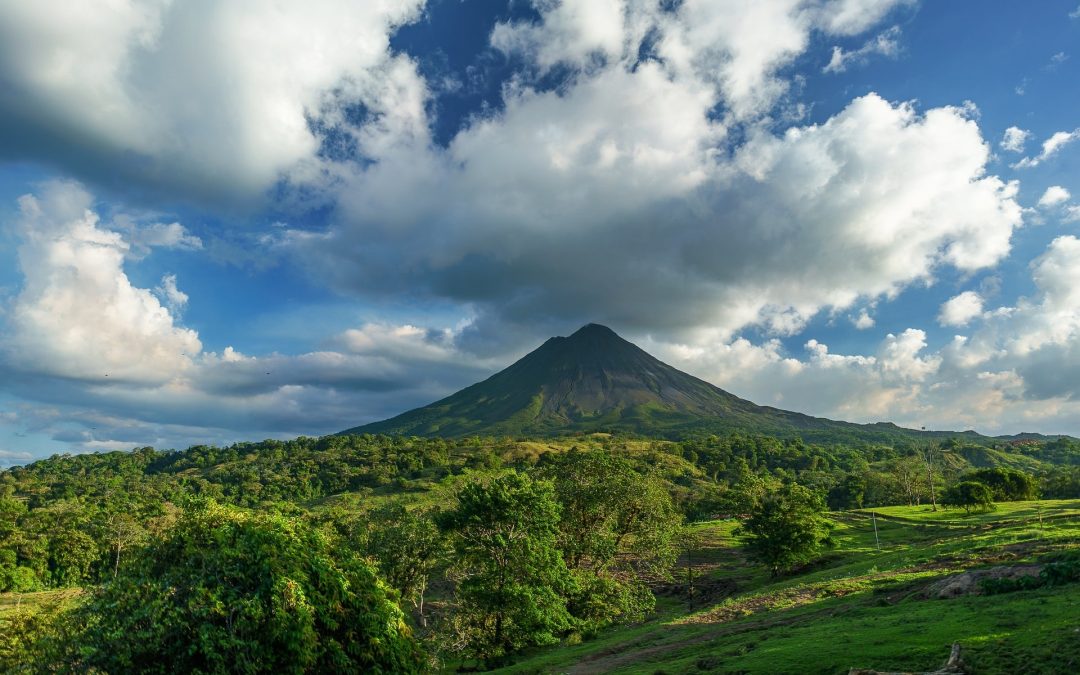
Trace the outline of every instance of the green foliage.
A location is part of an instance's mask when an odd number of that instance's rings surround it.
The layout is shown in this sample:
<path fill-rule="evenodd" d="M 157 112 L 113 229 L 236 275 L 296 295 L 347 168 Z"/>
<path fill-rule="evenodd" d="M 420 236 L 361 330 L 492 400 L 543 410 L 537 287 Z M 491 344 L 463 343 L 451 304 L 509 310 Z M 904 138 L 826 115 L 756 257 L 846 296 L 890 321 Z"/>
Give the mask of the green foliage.
<path fill-rule="evenodd" d="M 1035 499 L 1038 495 L 1038 481 L 1032 476 L 1024 472 L 1006 467 L 995 467 L 974 471 L 964 476 L 964 480 L 976 481 L 985 485 L 991 489 L 993 501 L 1024 501 Z"/>
<path fill-rule="evenodd" d="M 336 558 L 325 536 L 281 516 L 246 513 L 210 502 L 193 503 L 166 536 L 122 565 L 118 578 L 105 583 L 76 615 L 87 628 L 68 658 L 80 667 L 113 672 L 411 672 L 422 670 L 424 659 L 392 597 L 368 565 L 356 557 Z"/>
<path fill-rule="evenodd" d="M 559 524 L 559 544 L 568 565 L 573 568 L 606 571 L 615 567 L 627 572 L 629 566 L 662 575 L 671 567 L 677 553 L 675 540 L 683 520 L 674 507 L 669 492 L 655 476 L 639 473 L 628 459 L 609 452 L 595 451 L 572 451 L 550 458 L 542 471 L 553 480 L 562 515 Z"/>
<path fill-rule="evenodd" d="M 823 506 L 819 498 L 803 486 L 792 484 L 764 496 L 751 512 L 749 517 L 742 525 L 748 553 L 755 559 L 769 567 L 773 576 L 812 559 L 828 537 L 828 522 L 822 515 Z"/>
<path fill-rule="evenodd" d="M 946 506 L 961 507 L 968 513 L 974 510 L 990 511 L 994 509 L 992 489 L 983 483 L 974 481 L 962 481 L 949 487 L 941 498 L 941 503 Z"/>
<path fill-rule="evenodd" d="M 866 481 L 862 476 L 850 473 L 829 491 L 827 499 L 829 508 L 834 510 L 862 509 L 866 488 Z"/>
<path fill-rule="evenodd" d="M 457 556 L 453 570 L 457 579 L 457 603 L 452 626 L 455 645 L 466 653 L 484 659 L 498 657 L 526 646 L 548 644 L 571 627 L 572 622 L 564 598 L 572 588 L 573 580 L 556 545 L 559 509 L 551 482 L 533 480 L 529 476 L 513 471 L 497 478 L 471 480 L 459 491 L 457 507 L 440 515 L 439 524 L 449 534 Z"/>
<path fill-rule="evenodd" d="M 434 513 L 425 509 L 410 511 L 398 503 L 377 509 L 369 517 L 369 530 L 364 547 L 368 555 L 375 560 L 383 579 L 403 597 L 411 601 L 418 612 L 422 622 L 426 622 L 423 613 L 423 600 L 430 575 L 440 562 L 445 548 L 445 540 L 434 520 Z"/>

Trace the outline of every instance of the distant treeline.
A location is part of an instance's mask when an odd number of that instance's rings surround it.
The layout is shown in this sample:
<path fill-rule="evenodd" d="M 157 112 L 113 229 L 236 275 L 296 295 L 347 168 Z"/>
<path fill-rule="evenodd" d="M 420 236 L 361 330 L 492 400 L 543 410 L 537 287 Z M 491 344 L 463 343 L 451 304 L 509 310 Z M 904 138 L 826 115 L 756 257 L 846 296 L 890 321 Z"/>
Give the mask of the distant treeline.
<path fill-rule="evenodd" d="M 181 452 L 140 448 L 133 451 L 58 456 L 0 472 L 0 590 L 51 588 L 95 582 L 112 574 L 130 542 L 151 531 L 185 500 L 197 495 L 240 507 L 271 507 L 287 513 L 317 511 L 326 499 L 340 494 L 358 494 L 360 509 L 369 497 L 420 494 L 460 474 L 512 468 L 529 470 L 574 447 L 602 449 L 626 456 L 639 471 L 658 476 L 681 513 L 691 521 L 726 514 L 739 508 L 732 489 L 756 477 L 782 484 L 798 483 L 815 492 L 834 509 L 923 503 L 930 499 L 930 476 L 938 490 L 977 469 L 997 466 L 1021 470 L 1035 478 L 1038 493 L 1045 498 L 1080 498 L 1080 443 L 1071 439 L 990 447 L 949 439 L 937 445 L 817 445 L 763 436 L 734 434 L 671 442 L 598 435 L 552 440 L 469 438 L 457 439 L 375 436 L 333 436 L 235 444 L 227 447 L 195 446 Z"/>

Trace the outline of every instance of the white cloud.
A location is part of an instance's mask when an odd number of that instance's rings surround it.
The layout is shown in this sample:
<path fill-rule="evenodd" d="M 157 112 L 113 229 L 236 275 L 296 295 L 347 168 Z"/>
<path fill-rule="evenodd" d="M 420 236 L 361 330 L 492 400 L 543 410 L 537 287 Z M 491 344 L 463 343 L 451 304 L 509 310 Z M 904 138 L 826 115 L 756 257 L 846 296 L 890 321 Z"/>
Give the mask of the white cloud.
<path fill-rule="evenodd" d="M 1021 129 L 1015 126 L 1007 128 L 1000 143 L 1000 147 L 1008 151 L 1018 153 L 1022 152 L 1027 141 L 1031 136 L 1031 132 L 1026 130 Z"/>
<path fill-rule="evenodd" d="M 973 319 L 981 315 L 983 308 L 983 299 L 979 294 L 973 291 L 965 291 L 943 303 L 938 316 L 938 323 L 943 326 L 965 326 Z"/>
<path fill-rule="evenodd" d="M 372 143 L 391 131 L 423 132 L 423 85 L 409 62 L 390 53 L 389 38 L 399 25 L 417 19 L 423 0 L 360 2 L 326 0 L 270 6 L 253 0 L 208 3 L 159 0 L 136 2 L 38 0 L 0 3 L 0 124 L 12 130 L 8 151 L 44 153 L 67 169 L 102 182 L 133 183 L 224 199 L 256 196 L 287 173 L 300 172 L 319 150 L 319 140 L 309 127 L 309 118 L 326 125 L 340 121 L 342 103 L 366 105 L 375 121 L 356 132 L 358 144 Z"/>
<path fill-rule="evenodd" d="M 189 233 L 185 227 L 176 221 L 172 223 L 155 223 L 148 225 L 134 227 L 128 234 L 127 238 L 133 250 L 144 256 L 148 254 L 151 248 L 159 247 L 169 249 L 175 249 L 193 251 L 201 250 L 203 246 L 202 240 L 198 237 Z"/>
<path fill-rule="evenodd" d="M 584 77 L 564 91 L 509 91 L 505 112 L 476 122 L 456 137 L 445 155 L 426 147 L 404 150 L 342 181 L 339 222 L 322 233 L 294 233 L 287 242 L 333 285 L 363 294 L 400 289 L 474 307 L 479 319 L 471 330 L 499 334 L 510 324 L 535 322 L 536 317 L 586 317 L 626 327 L 682 331 L 701 324 L 732 331 L 753 323 L 790 335 L 822 308 L 846 309 L 859 300 L 893 295 L 910 283 L 928 281 L 940 265 L 970 272 L 994 265 L 1009 253 L 1011 232 L 1022 221 L 1014 185 L 984 173 L 991 152 L 964 108 L 937 108 L 920 115 L 911 104 L 892 105 L 875 95 L 861 97 L 823 124 L 791 128 L 778 136 L 759 129 L 728 160 L 716 152 L 725 130 L 709 118 L 710 98 L 667 78 L 659 65 L 646 62 L 631 72 L 615 66 Z M 456 195 L 449 206 L 442 195 Z"/>
<path fill-rule="evenodd" d="M 188 303 L 189 296 L 177 288 L 176 274 L 168 274 L 162 277 L 161 285 L 155 290 L 159 296 L 163 299 L 170 312 L 175 315 L 179 314 Z"/>
<path fill-rule="evenodd" d="M 899 26 L 893 26 L 865 43 L 858 50 L 844 51 L 840 46 L 834 46 L 829 63 L 823 69 L 823 73 L 840 73 L 845 71 L 852 65 L 865 65 L 872 56 L 879 55 L 894 59 L 899 55 L 900 49 L 899 39 L 901 34 Z"/>
<path fill-rule="evenodd" d="M 12 466 L 21 465 L 30 462 L 33 458 L 31 453 L 23 451 L 12 451 L 0 449 L 0 468 L 4 468 Z"/>
<path fill-rule="evenodd" d="M 898 5 L 908 4 L 907 0 L 868 2 L 864 0 L 776 0 L 769 2 L 738 0 L 720 3 L 703 0 L 687 0 L 668 12 L 657 3 L 628 0 L 568 0 L 558 3 L 536 0 L 532 3 L 542 16 L 539 23 L 506 23 L 497 25 L 491 36 L 492 45 L 503 52 L 523 54 L 543 73 L 560 63 L 588 71 L 618 62 L 633 66 L 647 40 L 669 77 L 683 85 L 692 86 L 724 105 L 731 119 L 748 119 L 765 113 L 788 90 L 788 82 L 776 74 L 805 50 L 814 31 L 833 36 L 854 36 L 871 28 Z"/>
<path fill-rule="evenodd" d="M 875 321 L 864 308 L 857 317 L 852 319 L 852 323 L 857 330 L 867 330 L 875 326 Z"/>
<path fill-rule="evenodd" d="M 173 318 L 150 291 L 133 286 L 122 268 L 130 245 L 117 233 L 101 227 L 98 216 L 91 209 L 91 196 L 73 183 L 53 183 L 45 187 L 40 197 L 26 195 L 20 199 L 20 222 L 16 225 L 23 238 L 17 257 L 26 282 L 12 307 L 9 322 L 11 331 L 4 341 L 10 361 L 30 370 L 87 381 L 102 381 L 108 378 L 150 383 L 166 381 L 191 367 L 191 357 L 202 349 L 196 332 L 175 325 Z"/>
<path fill-rule="evenodd" d="M 1068 190 L 1060 186 L 1055 185 L 1047 188 L 1038 201 L 1038 206 L 1047 208 L 1059 205 L 1069 200 L 1071 196 Z"/>
<path fill-rule="evenodd" d="M 1080 18 L 1080 5 L 1078 5 L 1077 8 L 1068 14 L 1069 18 L 1074 19 Z"/>
<path fill-rule="evenodd" d="M 1063 222 L 1076 222 L 1080 221 L 1080 205 L 1073 205 L 1066 207 L 1065 214 L 1063 218 Z"/>
<path fill-rule="evenodd" d="M 434 331 L 414 326 L 369 323 L 324 340 L 328 349 L 293 355 L 245 355 L 230 347 L 220 353 L 204 352 L 196 331 L 176 324 L 176 316 L 191 300 L 177 285 L 176 275 L 166 274 L 154 291 L 135 287 L 124 270 L 129 241 L 103 224 L 92 208 L 92 197 L 76 183 L 51 183 L 20 199 L 21 214 L 13 229 L 20 240 L 19 259 L 24 282 L 5 319 L 0 354 L 0 388 L 26 401 L 18 419 L 4 415 L 0 421 L 24 427 L 84 450 L 121 447 L 126 444 L 176 445 L 186 442 L 217 442 L 263 434 L 329 433 L 350 425 L 385 417 L 440 397 L 497 369 L 490 362 L 464 353 L 457 344 L 462 327 Z"/>
<path fill-rule="evenodd" d="M 1043 142 L 1041 153 L 1034 157 L 1026 157 L 1011 166 L 1014 168 L 1029 168 L 1037 166 L 1057 154 L 1065 146 L 1080 138 L 1080 127 L 1070 132 L 1062 131 L 1056 132 Z"/>

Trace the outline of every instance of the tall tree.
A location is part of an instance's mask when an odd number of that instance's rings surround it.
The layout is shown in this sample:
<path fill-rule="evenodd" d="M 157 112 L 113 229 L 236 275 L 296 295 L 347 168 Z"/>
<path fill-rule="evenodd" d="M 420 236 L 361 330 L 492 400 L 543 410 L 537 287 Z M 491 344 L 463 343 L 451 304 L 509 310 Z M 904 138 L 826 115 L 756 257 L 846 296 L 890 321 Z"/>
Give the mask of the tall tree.
<path fill-rule="evenodd" d="M 572 625 L 564 596 L 571 590 L 572 579 L 555 544 L 560 511 L 551 482 L 534 480 L 526 475 L 512 471 L 500 477 L 472 480 L 459 490 L 457 507 L 439 516 L 440 527 L 449 534 L 456 556 L 451 574 L 458 579 L 457 594 L 458 606 L 453 626 L 459 648 L 482 659 L 495 658 L 529 645 L 549 644 Z"/>
<path fill-rule="evenodd" d="M 435 522 L 435 514 L 429 510 L 422 509 L 411 511 L 401 505 L 388 505 L 377 510 L 371 514 L 369 521 L 370 528 L 365 547 L 369 555 L 375 559 L 384 580 L 413 604 L 422 625 L 426 626 L 426 618 L 424 614 L 424 599 L 429 576 L 441 560 L 445 545 L 445 540 Z"/>

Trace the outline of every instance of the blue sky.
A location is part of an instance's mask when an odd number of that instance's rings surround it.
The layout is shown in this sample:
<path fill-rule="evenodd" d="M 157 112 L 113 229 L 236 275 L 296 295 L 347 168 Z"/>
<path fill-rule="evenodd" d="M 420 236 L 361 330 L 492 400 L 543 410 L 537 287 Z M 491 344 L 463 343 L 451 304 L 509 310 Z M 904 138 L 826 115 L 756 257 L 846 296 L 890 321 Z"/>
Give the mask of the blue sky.
<path fill-rule="evenodd" d="M 499 369 L 546 339 L 592 321 L 605 323 L 664 359 L 750 400 L 835 418 L 998 433 L 1080 431 L 1080 144 L 1080 8 L 1075 0 L 1033 3 L 816 0 L 650 2 L 643 0 L 313 2 L 291 8 L 257 2 L 179 3 L 0 4 L 0 347 L 0 465 L 50 454 L 322 434 L 385 417 L 440 397 Z"/>

